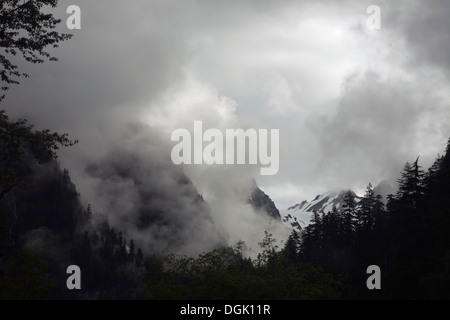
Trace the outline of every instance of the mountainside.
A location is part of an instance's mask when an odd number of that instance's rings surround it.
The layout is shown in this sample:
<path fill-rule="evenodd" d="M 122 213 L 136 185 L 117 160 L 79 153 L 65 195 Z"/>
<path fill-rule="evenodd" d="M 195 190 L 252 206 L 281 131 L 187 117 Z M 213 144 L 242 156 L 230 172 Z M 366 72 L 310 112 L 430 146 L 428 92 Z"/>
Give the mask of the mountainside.
<path fill-rule="evenodd" d="M 309 202 L 305 200 L 290 207 L 286 210 L 281 210 L 282 222 L 289 227 L 301 230 L 309 224 L 313 213 L 315 211 L 319 213 L 327 213 L 331 211 L 334 204 L 338 210 L 343 203 L 344 197 L 348 190 L 336 192 L 334 191 L 327 192 L 321 195 L 317 195 L 314 199 Z M 361 198 L 351 191 L 355 197 L 355 203 L 358 208 Z"/>
<path fill-rule="evenodd" d="M 40 255 L 37 261 L 47 262 L 49 268 L 44 270 L 47 277 L 59 285 L 44 293 L 50 297 L 73 298 L 134 297 L 137 277 L 141 273 L 145 256 L 157 255 L 162 256 L 169 253 L 187 253 L 192 255 L 226 246 L 226 240 L 213 220 L 209 205 L 197 191 L 193 184 L 178 167 L 164 167 L 157 164 L 145 165 L 134 155 L 117 153 L 113 156 L 87 166 L 86 173 L 98 180 L 98 187 L 93 189 L 98 197 L 94 205 L 104 208 L 99 212 L 83 203 L 67 169 L 62 170 L 56 160 L 48 158 L 40 163 L 27 156 L 15 169 L 17 176 L 27 182 L 26 187 L 13 189 L 0 203 L 0 273 L 7 266 L 13 252 L 25 249 Z M 272 200 L 254 182 L 253 191 L 245 197 L 255 210 L 281 223 L 281 217 Z M 66 268 L 72 264 L 79 266 L 85 275 L 83 279 L 83 292 L 68 291 L 65 286 Z M 4 291 L 12 291 L 0 288 L 0 300 Z M 124 267 L 131 273 L 123 272 Z M 32 258 L 24 256 L 25 261 Z M 103 206 L 98 204 L 103 199 Z"/>
<path fill-rule="evenodd" d="M 281 216 L 279 211 L 270 197 L 266 194 L 255 184 L 255 187 L 248 201 L 254 208 L 265 213 L 277 221 L 281 221 Z"/>

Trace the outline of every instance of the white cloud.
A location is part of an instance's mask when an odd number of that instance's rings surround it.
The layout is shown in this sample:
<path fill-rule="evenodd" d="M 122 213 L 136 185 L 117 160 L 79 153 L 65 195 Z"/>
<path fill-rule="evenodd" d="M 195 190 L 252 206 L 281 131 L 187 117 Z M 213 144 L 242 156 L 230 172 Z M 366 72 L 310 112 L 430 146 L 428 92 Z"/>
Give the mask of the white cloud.
<path fill-rule="evenodd" d="M 8 92 L 5 108 L 11 116 L 25 117 L 38 126 L 65 132 L 80 140 L 80 145 L 62 152 L 61 162 L 70 169 L 82 193 L 90 187 L 83 173 L 86 162 L 100 158 L 113 146 L 122 145 L 128 148 L 144 148 L 143 144 L 131 143 L 123 137 L 130 135 L 127 124 L 142 121 L 158 132 L 152 139 L 152 153 L 169 147 L 171 130 L 178 127 L 190 128 L 195 120 L 202 120 L 205 126 L 222 129 L 239 127 L 280 128 L 280 172 L 274 177 L 256 177 L 258 182 L 281 207 L 338 186 L 364 188 L 365 184 L 396 175 L 402 164 L 420 153 L 427 162 L 443 149 L 449 132 L 448 89 L 448 2 L 398 1 L 380 1 L 382 20 L 381 30 L 368 32 L 365 25 L 367 3 L 355 0 L 333 2 L 319 1 L 135 1 L 131 4 L 123 1 L 96 1 L 78 0 L 82 12 L 82 30 L 55 52 L 61 62 L 23 68 L 32 76 Z M 221 195 L 232 185 L 246 184 L 249 177 L 259 171 L 244 166 L 227 168 L 189 167 L 185 168 L 200 191 L 219 205 Z M 61 1 L 58 9 L 64 18 L 68 1 Z"/>

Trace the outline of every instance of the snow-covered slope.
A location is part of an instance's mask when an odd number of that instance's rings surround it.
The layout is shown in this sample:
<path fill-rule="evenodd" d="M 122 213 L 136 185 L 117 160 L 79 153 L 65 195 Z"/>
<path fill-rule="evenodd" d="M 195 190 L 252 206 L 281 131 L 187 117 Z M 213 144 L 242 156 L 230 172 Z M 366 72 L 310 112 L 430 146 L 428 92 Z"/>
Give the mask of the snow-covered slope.
<path fill-rule="evenodd" d="M 280 214 L 282 218 L 282 222 L 289 227 L 301 230 L 309 224 L 314 210 L 320 213 L 327 213 L 332 210 L 334 204 L 339 209 L 342 205 L 346 191 L 335 192 L 331 191 L 317 196 L 310 202 L 305 200 L 295 205 L 290 207 L 286 210 L 280 210 Z M 360 203 L 361 198 L 354 193 L 356 206 Z"/>

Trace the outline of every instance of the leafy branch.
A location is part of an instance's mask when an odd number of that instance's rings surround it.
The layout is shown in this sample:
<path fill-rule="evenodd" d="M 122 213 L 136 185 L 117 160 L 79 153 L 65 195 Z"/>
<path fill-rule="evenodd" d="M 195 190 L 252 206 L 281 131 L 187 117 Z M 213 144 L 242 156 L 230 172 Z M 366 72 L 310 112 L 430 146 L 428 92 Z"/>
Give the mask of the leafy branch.
<path fill-rule="evenodd" d="M 1 68 L 0 73 L 1 81 L 7 84 L 0 88 L 3 92 L 9 89 L 9 84 L 19 84 L 18 78 L 22 76 L 27 78 L 29 75 L 23 72 L 19 71 L 18 66 L 10 61 L 9 57 L 14 57 L 20 53 L 25 60 L 34 64 L 58 60 L 44 49 L 50 47 L 57 48 L 59 42 L 70 39 L 73 35 L 69 34 L 59 33 L 54 30 L 61 21 L 61 19 L 57 19 L 50 13 L 41 12 L 44 6 L 56 7 L 58 0 L 31 0 L 27 1 L 15 0 L 4 0 L 0 2 L 0 48 L 3 48 L 4 54 L 0 54 L 0 60 Z M 5 96 L 4 94 L 0 96 L 0 102 Z"/>

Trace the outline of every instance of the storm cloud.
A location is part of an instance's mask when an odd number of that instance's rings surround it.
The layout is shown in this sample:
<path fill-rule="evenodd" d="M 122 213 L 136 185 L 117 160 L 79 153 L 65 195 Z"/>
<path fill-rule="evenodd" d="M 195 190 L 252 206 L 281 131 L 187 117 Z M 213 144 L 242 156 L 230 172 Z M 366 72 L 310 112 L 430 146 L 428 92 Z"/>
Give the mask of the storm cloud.
<path fill-rule="evenodd" d="M 74 147 L 61 151 L 60 161 L 70 172 L 82 196 L 100 212 L 111 215 L 111 220 L 136 222 L 138 212 L 158 204 L 148 203 L 142 207 L 148 195 L 156 192 L 181 194 L 178 203 L 164 204 L 171 208 L 173 220 L 183 224 L 189 234 L 196 224 L 191 194 L 183 196 L 191 188 L 203 196 L 209 208 L 198 216 L 204 235 L 196 234 L 191 246 L 196 247 L 206 239 L 220 242 L 222 238 L 231 243 L 243 239 L 254 245 L 264 229 L 272 225 L 246 203 L 254 179 L 281 209 L 334 188 L 351 188 L 357 191 L 363 190 L 370 180 L 374 186 L 384 180 L 394 182 L 405 161 L 414 160 L 419 155 L 425 168 L 442 151 L 450 134 L 448 22 L 446 15 L 449 4 L 445 1 L 378 1 L 381 11 L 381 30 L 369 30 L 366 25 L 368 1 L 353 0 L 331 2 L 319 1 L 132 1 L 64 1 L 59 2 L 57 15 L 64 19 L 66 6 L 78 4 L 82 13 L 82 30 L 74 30 L 74 38 L 53 51 L 60 61 L 37 66 L 22 64 L 21 68 L 32 76 L 9 91 L 3 105 L 10 116 L 27 118 L 39 128 L 48 128 L 69 134 L 81 142 Z M 169 158 L 171 146 L 170 135 L 175 128 L 191 128 L 194 120 L 202 120 L 206 128 L 280 128 L 280 170 L 276 176 L 259 176 L 256 166 L 194 166 L 174 167 Z M 181 175 L 186 175 L 193 185 L 176 184 Z M 162 229 L 151 232 L 157 234 L 175 231 Z M 186 211 L 186 222 L 177 212 Z M 158 248 L 166 250 L 160 242 Z M 154 238 L 147 242 L 158 243 Z"/>

